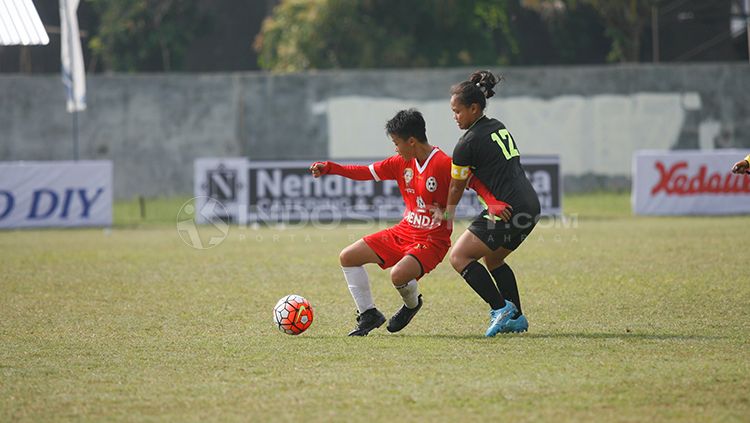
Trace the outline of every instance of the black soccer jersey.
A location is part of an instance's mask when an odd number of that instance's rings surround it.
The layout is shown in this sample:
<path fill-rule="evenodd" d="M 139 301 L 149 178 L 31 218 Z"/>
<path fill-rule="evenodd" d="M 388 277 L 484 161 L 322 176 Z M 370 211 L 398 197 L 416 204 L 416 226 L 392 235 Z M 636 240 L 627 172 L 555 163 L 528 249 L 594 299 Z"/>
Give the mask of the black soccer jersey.
<path fill-rule="evenodd" d="M 469 166 L 474 176 L 487 186 L 496 198 L 511 205 L 514 213 L 522 211 L 538 215 L 540 210 L 538 196 L 526 176 L 520 162 L 520 153 L 510 133 L 500 121 L 483 116 L 471 127 L 464 134 L 459 140 L 453 152 L 452 162 L 456 166 Z"/>

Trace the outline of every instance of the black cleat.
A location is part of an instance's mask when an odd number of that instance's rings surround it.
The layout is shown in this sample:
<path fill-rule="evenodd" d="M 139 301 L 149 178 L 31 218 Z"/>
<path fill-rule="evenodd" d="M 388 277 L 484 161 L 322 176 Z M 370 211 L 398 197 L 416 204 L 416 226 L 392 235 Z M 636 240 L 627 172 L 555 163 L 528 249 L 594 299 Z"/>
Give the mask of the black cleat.
<path fill-rule="evenodd" d="M 384 315 L 376 308 L 372 308 L 365 311 L 357 316 L 357 321 L 358 323 L 356 328 L 347 335 L 349 336 L 367 336 L 369 332 L 381 326 L 386 320 Z"/>
<path fill-rule="evenodd" d="M 418 297 L 418 305 L 412 309 L 408 308 L 404 305 L 390 318 L 387 326 L 387 330 L 392 333 L 398 332 L 408 325 L 411 320 L 415 316 L 422 306 L 423 302 L 421 293 Z"/>

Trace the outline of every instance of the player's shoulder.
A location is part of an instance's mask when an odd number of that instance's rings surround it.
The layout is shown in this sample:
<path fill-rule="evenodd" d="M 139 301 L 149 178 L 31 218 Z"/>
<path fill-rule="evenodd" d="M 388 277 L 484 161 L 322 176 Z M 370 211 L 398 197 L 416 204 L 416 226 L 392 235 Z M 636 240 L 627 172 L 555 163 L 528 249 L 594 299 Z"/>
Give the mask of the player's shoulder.
<path fill-rule="evenodd" d="M 433 163 L 434 163 L 431 167 L 433 168 L 432 172 L 435 174 L 445 174 L 450 175 L 452 162 L 452 158 L 447 154 L 441 150 L 438 150 L 432 159 Z"/>
<path fill-rule="evenodd" d="M 465 132 L 459 139 L 458 143 L 461 144 L 468 144 L 474 139 L 477 137 L 477 132 L 470 129 Z"/>
<path fill-rule="evenodd" d="M 487 137 L 501 129 L 505 129 L 505 125 L 500 121 L 494 118 L 486 118 L 478 125 L 471 131 L 466 132 L 472 132 L 472 136 L 475 138 L 483 138 Z"/>
<path fill-rule="evenodd" d="M 434 149 L 436 150 L 434 159 L 439 160 L 439 161 L 450 160 L 450 156 L 441 149 L 438 146 Z"/>
<path fill-rule="evenodd" d="M 397 154 L 394 155 L 389 157 L 383 160 L 383 162 L 388 164 L 389 165 L 402 167 L 408 165 L 407 161 L 403 159 L 404 158 Z"/>
<path fill-rule="evenodd" d="M 431 160 L 434 163 L 439 167 L 443 167 L 446 166 L 450 167 L 450 164 L 452 160 L 451 156 L 450 156 L 440 149 L 436 147 L 435 152 Z"/>

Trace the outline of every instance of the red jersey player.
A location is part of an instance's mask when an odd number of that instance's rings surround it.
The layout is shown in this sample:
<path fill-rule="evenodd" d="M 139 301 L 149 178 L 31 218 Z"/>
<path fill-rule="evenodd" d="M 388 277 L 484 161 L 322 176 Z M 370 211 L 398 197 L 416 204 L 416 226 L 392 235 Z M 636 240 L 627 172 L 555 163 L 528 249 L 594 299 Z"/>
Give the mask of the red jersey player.
<path fill-rule="evenodd" d="M 391 268 L 390 274 L 392 282 L 402 297 L 405 304 L 389 319 L 387 327 L 389 332 L 397 332 L 404 328 L 422 306 L 422 296 L 418 293 L 417 280 L 435 268 L 444 258 L 450 246 L 451 222 L 442 219 L 451 180 L 451 158 L 438 148 L 431 145 L 427 141 L 425 123 L 421 113 L 414 109 L 399 111 L 386 125 L 386 130 L 395 145 L 396 155 L 368 166 L 349 165 L 343 166 L 333 162 L 316 162 L 309 167 L 315 178 L 325 174 L 339 175 L 356 180 L 396 180 L 406 206 L 403 219 L 395 226 L 364 237 L 345 248 L 340 254 L 340 261 L 349 289 L 358 309 L 357 326 L 348 336 L 365 336 L 385 322 L 385 317 L 375 306 L 371 292 L 368 276 L 363 266 L 369 263 L 376 263 L 383 269 Z M 478 191 L 488 193 L 487 188 L 472 186 Z"/>

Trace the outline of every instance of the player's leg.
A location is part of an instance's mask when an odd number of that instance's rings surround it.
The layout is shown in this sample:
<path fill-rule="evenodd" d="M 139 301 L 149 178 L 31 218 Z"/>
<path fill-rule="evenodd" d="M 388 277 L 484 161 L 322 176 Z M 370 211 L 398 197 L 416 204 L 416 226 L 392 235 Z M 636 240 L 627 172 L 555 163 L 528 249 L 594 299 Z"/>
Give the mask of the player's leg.
<path fill-rule="evenodd" d="M 521 307 L 521 303 L 515 276 L 511 268 L 504 260 L 512 251 L 501 247 L 490 255 L 486 256 L 484 259 L 486 265 L 494 279 L 502 295 L 516 306 L 517 311 L 500 330 L 501 333 L 514 332 L 524 332 L 528 330 L 529 324 L 527 319 L 523 313 Z"/>
<path fill-rule="evenodd" d="M 370 263 L 382 264 L 383 260 L 378 255 L 364 240 L 360 239 L 341 251 L 339 258 L 348 287 L 358 309 L 357 327 L 348 336 L 365 336 L 372 330 L 382 325 L 386 318 L 375 306 L 371 291 L 369 277 L 363 265 Z"/>
<path fill-rule="evenodd" d="M 498 309 L 503 307 L 504 300 L 494 283 L 487 269 L 477 261 L 481 258 L 491 254 L 492 250 L 474 234 L 467 229 L 459 238 L 453 247 L 450 253 L 450 262 L 453 267 L 466 281 L 469 285 L 483 300 L 489 304 L 492 309 Z"/>
<path fill-rule="evenodd" d="M 412 319 L 422 306 L 422 297 L 418 291 L 417 279 L 421 277 L 423 273 L 422 265 L 416 257 L 412 255 L 405 255 L 391 270 L 391 280 L 394 286 L 402 297 L 404 304 L 389 320 L 387 328 L 389 332 L 397 332 L 404 328 Z"/>
<path fill-rule="evenodd" d="M 350 291 L 360 313 L 375 307 L 371 292 L 369 279 L 366 271 L 364 265 L 370 263 L 381 263 L 382 261 L 372 249 L 361 239 L 343 249 L 339 256 L 341 266 Z"/>
<path fill-rule="evenodd" d="M 404 304 L 389 320 L 388 328 L 389 332 L 396 332 L 404 328 L 416 314 L 422 306 L 423 302 L 422 296 L 418 291 L 417 280 L 433 270 L 443 261 L 450 247 L 450 239 L 433 239 L 429 237 L 427 239 L 413 240 L 407 242 L 403 258 L 393 267 L 391 275 L 392 281 L 404 300 Z"/>
<path fill-rule="evenodd" d="M 452 265 L 475 291 L 490 307 L 490 325 L 484 336 L 495 336 L 500 330 L 515 313 L 516 309 L 513 303 L 505 300 L 495 284 L 492 277 L 486 268 L 476 260 L 489 255 L 494 251 L 490 246 L 496 242 L 494 237 L 502 237 L 503 233 L 487 226 L 480 216 L 461 236 L 452 249 L 450 259 Z"/>
<path fill-rule="evenodd" d="M 526 239 L 534 228 L 539 219 L 539 212 L 528 214 L 530 218 L 526 220 L 514 220 L 505 229 L 503 239 L 499 247 L 491 254 L 485 257 L 486 264 L 496 282 L 498 288 L 503 296 L 517 307 L 517 312 L 505 324 L 500 327 L 500 332 L 524 332 L 528 330 L 528 320 L 523 314 L 515 274 L 505 260 L 510 253 L 518 248 L 522 242 Z"/>
<path fill-rule="evenodd" d="M 418 259 L 412 255 L 406 255 L 392 268 L 390 274 L 392 283 L 399 292 L 403 299 L 407 307 L 412 308 L 416 307 L 418 303 L 418 298 L 417 279 L 421 277 L 423 273 L 422 266 Z"/>
<path fill-rule="evenodd" d="M 518 310 L 517 314 L 521 314 L 521 305 L 515 276 L 512 270 L 505 260 L 512 250 L 501 247 L 484 257 L 485 265 L 494 279 L 498 289 L 504 298 L 514 303 Z"/>
<path fill-rule="evenodd" d="M 365 264 L 374 263 L 381 264 L 384 262 L 371 247 L 362 239 L 360 239 L 343 249 L 340 253 L 339 258 L 341 265 L 345 267 L 362 266 Z"/>

